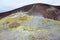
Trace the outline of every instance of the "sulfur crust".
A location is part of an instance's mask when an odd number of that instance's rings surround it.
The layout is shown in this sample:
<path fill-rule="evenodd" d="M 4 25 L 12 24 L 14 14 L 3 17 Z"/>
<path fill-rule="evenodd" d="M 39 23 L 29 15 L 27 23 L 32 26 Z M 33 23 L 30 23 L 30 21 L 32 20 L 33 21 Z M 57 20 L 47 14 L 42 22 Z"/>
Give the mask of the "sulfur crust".
<path fill-rule="evenodd" d="M 12 30 L 16 29 L 18 32 L 21 28 L 23 31 L 34 32 L 38 32 L 41 31 L 39 32 L 46 31 L 45 29 L 37 28 L 38 27 L 32 28 L 23 26 L 19 26 L 19 27 L 12 29 Z"/>
<path fill-rule="evenodd" d="M 0 20 L 0 29 L 1 29 L 2 25 L 4 25 L 4 24 L 9 24 L 7 25 L 11 29 L 6 31 L 5 30 L 3 32 L 0 32 L 0 37 L 2 37 L 3 39 L 7 39 L 7 40 L 10 39 L 11 40 L 12 37 L 13 35 L 13 38 L 15 37 L 15 38 L 19 38 L 19 36 L 21 37 L 20 40 L 25 40 L 28 39 L 28 40 L 44 40 L 44 37 L 46 40 L 49 40 L 49 38 L 48 37 L 52 38 L 50 37 L 51 35 L 53 36 L 53 35 L 57 34 L 56 35 L 60 33 L 60 29 L 59 29 L 55 27 L 55 28 L 49 29 L 50 30 L 50 32 L 47 29 L 44 29 L 44 28 L 38 28 L 41 27 L 41 26 L 38 27 L 38 26 L 34 27 L 32 26 L 32 27 L 29 27 L 29 26 L 24 26 L 24 25 L 21 25 L 21 23 L 27 22 L 27 23 L 33 20 L 34 17 L 33 16 L 30 16 L 25 14 L 24 15 L 18 16 L 17 17 L 14 17 L 14 16 L 9 16 L 9 17 L 7 17 Z M 43 24 L 47 24 L 47 25 L 51 23 L 53 23 L 53 25 L 56 25 L 60 27 L 60 21 L 55 21 L 55 20 L 47 19 L 47 18 L 43 18 L 42 21 Z M 11 38 L 8 38 L 8 35 L 5 34 L 9 34 L 10 36 L 9 37 L 11 36 Z M 4 36 L 6 37 L 7 36 L 7 38 L 4 38 Z M 30 38 L 30 35 L 31 35 L 31 38 Z M 20 34 L 18 35 L 18 33 Z M 28 35 L 29 33 L 30 35 Z M 36 37 L 38 35 L 38 37 Z M 2 26 L 5 27 L 5 26 Z M 49 26 L 49 27 L 51 27 Z M 52 30 L 52 32 L 51 31 Z M 15 34 L 15 33 L 17 33 Z M 58 33 L 56 34 L 56 33 Z M 27 37 L 27 36 L 29 36 Z M 40 36 L 42 36 L 40 37 Z M 24 38 L 22 39 L 22 38 Z M 41 21 L 41 20 L 40 20 Z M 33 22 L 32 22 L 33 23 Z M 28 25 L 28 24 L 27 24 Z M 43 26 L 42 26 L 43 27 Z M 46 26 L 47 27 L 47 26 Z M 36 34 L 36 35 L 35 35 Z M 17 36 L 18 35 L 18 36 Z M 27 36 L 26 36 L 27 35 Z M 2 36 L 3 36 L 3 37 Z M 17 36 L 17 37 L 16 36 Z M 12 39 L 13 40 L 13 39 Z M 52 40 L 53 40 L 53 39 Z"/>
<path fill-rule="evenodd" d="M 12 23 L 10 22 L 19 22 L 28 21 L 32 19 L 32 17 L 27 15 L 21 15 L 23 16 L 18 16 L 15 18 L 12 17 L 14 16 L 10 16 L 9 18 L 9 16 L 0 20 L 0 25 L 4 23 L 8 22 Z"/>
<path fill-rule="evenodd" d="M 60 21 L 55 21 L 54 23 L 55 25 L 60 26 Z"/>
<path fill-rule="evenodd" d="M 22 22 L 28 22 L 28 21 L 31 21 L 33 19 L 33 16 L 30 16 L 25 14 L 24 15 L 18 16 L 17 17 L 13 18 L 13 16 L 7 17 L 6 18 L 0 20 L 0 26 L 3 25 L 5 23 L 9 22 L 9 23 L 13 23 L 16 22 L 16 23 L 20 23 L 21 24 Z M 28 30 L 28 31 L 36 31 L 39 30 L 37 27 L 36 28 L 23 27 L 19 25 L 19 26 L 17 25 L 18 27 L 21 27 L 21 29 L 23 29 L 23 30 Z M 53 22 L 53 20 L 44 18 L 42 21 L 43 23 L 48 24 L 48 23 Z M 55 25 L 60 26 L 60 22 L 59 21 L 54 21 L 54 23 Z M 13 27 L 14 25 L 11 25 L 7 27 L 13 26 L 11 28 L 15 28 Z M 16 25 L 16 24 L 15 24 Z"/>
<path fill-rule="evenodd" d="M 19 25 L 23 22 L 26 22 L 31 21 L 33 17 L 29 16 L 25 14 L 24 15 L 18 16 L 14 18 L 13 16 L 9 16 L 4 18 L 0 20 L 0 29 L 7 26 L 3 26 L 6 25 L 10 28 L 15 28 L 19 26 L 21 26 Z"/>
<path fill-rule="evenodd" d="M 12 17 L 14 16 L 7 17 L 0 20 L 0 24 L 8 22 L 17 22 L 15 21 L 20 22 L 32 20 L 33 17 L 32 16 L 24 15 L 26 14 L 19 16 L 18 16 L 15 18 Z"/>
<path fill-rule="evenodd" d="M 57 26 L 60 26 L 60 21 L 58 21 L 50 19 L 45 18 L 41 21 L 46 24 L 52 23 Z"/>

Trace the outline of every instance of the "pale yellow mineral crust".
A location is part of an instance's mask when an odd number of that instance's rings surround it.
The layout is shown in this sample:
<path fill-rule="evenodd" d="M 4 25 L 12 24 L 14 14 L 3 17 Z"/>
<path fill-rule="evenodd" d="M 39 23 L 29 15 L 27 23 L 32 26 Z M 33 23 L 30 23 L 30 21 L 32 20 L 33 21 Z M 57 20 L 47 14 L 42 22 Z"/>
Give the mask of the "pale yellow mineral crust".
<path fill-rule="evenodd" d="M 3 40 L 59 40 L 60 34 L 60 21 L 56 21 L 51 19 L 44 18 L 40 18 L 36 17 L 36 19 L 34 16 L 30 16 L 26 14 L 18 16 L 15 15 L 13 16 L 9 16 L 0 20 L 0 32 L 1 30 L 0 35 L 0 39 Z M 31 28 L 31 26 L 32 26 L 32 27 Z M 3 31 L 2 32 L 2 30 L 3 30 Z"/>

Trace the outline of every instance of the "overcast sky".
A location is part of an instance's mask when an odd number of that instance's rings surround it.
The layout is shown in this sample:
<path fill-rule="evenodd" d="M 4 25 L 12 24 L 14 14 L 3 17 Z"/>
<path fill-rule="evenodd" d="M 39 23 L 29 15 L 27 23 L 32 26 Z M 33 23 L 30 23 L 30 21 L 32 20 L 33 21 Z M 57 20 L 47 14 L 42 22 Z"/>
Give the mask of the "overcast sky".
<path fill-rule="evenodd" d="M 50 4 L 55 5 L 59 4 L 58 5 L 60 4 L 60 1 L 58 0 L 59 1 L 55 0 L 0 0 L 0 13 L 3 12 L 15 9 L 29 4 L 36 3 L 41 3 L 41 2 Z"/>

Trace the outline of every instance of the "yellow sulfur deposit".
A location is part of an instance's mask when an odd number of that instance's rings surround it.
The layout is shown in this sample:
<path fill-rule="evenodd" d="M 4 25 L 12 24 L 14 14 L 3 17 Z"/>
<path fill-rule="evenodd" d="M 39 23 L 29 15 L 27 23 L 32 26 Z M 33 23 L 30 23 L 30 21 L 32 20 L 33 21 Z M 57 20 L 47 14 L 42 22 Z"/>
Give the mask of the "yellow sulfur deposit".
<path fill-rule="evenodd" d="M 1 23 L 10 23 L 15 21 L 15 19 L 10 17 L 6 17 L 8 18 L 1 19 L 0 22 Z"/>
<path fill-rule="evenodd" d="M 19 16 L 15 18 L 18 22 L 23 21 L 21 22 L 27 21 L 31 21 L 33 17 L 31 16 L 25 15 L 21 15 L 23 16 Z"/>
<path fill-rule="evenodd" d="M 55 21 L 50 19 L 45 18 L 41 18 L 38 16 L 31 16 L 24 14 L 22 15 L 17 15 L 19 16 L 15 15 L 4 18 L 0 20 L 0 39 L 5 40 L 16 40 L 14 39 L 19 40 L 59 40 L 60 34 L 60 22 L 59 21 Z M 56 27 L 56 25 L 57 25 L 57 26 Z M 3 31 L 2 32 L 2 30 L 3 30 Z"/>
<path fill-rule="evenodd" d="M 43 19 L 42 22 L 46 24 L 47 24 L 51 22 L 53 22 L 49 19 Z"/>
<path fill-rule="evenodd" d="M 60 26 L 60 22 L 59 21 L 55 21 L 54 23 L 55 25 Z"/>
<path fill-rule="evenodd" d="M 29 16 L 24 14 L 25 15 L 17 16 L 18 17 L 10 16 L 6 17 L 0 20 L 0 27 L 5 26 L 5 25 L 9 27 L 10 28 L 15 28 L 19 26 L 20 26 L 21 22 L 26 22 L 31 21 L 33 17 Z M 15 14 L 15 16 L 16 16 L 16 15 Z"/>
<path fill-rule="evenodd" d="M 13 28 L 12 30 L 20 31 L 22 29 L 24 31 L 32 32 L 36 32 L 47 31 L 44 29 L 38 28 L 36 27 L 34 28 L 22 26 L 18 26 L 17 28 Z"/>
<path fill-rule="evenodd" d="M 15 28 L 19 26 L 20 24 L 16 22 L 13 22 L 9 24 L 10 29 L 11 28 Z"/>

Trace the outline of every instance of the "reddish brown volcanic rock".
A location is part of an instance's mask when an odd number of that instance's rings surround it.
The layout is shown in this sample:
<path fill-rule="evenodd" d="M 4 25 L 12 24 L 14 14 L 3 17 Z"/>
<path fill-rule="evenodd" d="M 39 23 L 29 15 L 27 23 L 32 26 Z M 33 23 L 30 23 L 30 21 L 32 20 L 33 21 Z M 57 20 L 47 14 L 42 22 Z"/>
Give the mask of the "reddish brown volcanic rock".
<path fill-rule="evenodd" d="M 37 16 L 40 15 L 38 16 L 42 15 L 43 17 L 52 19 L 56 20 L 60 20 L 59 18 L 60 16 L 60 12 L 59 8 L 60 8 L 59 6 L 54 6 L 46 4 L 42 4 L 38 3 L 37 4 L 33 4 L 29 5 L 19 8 L 6 12 L 4 12 L 0 14 L 0 18 L 2 18 L 14 13 L 16 13 L 22 11 L 26 12 L 26 11 L 30 12 L 27 14 L 31 15 L 35 15 Z"/>

